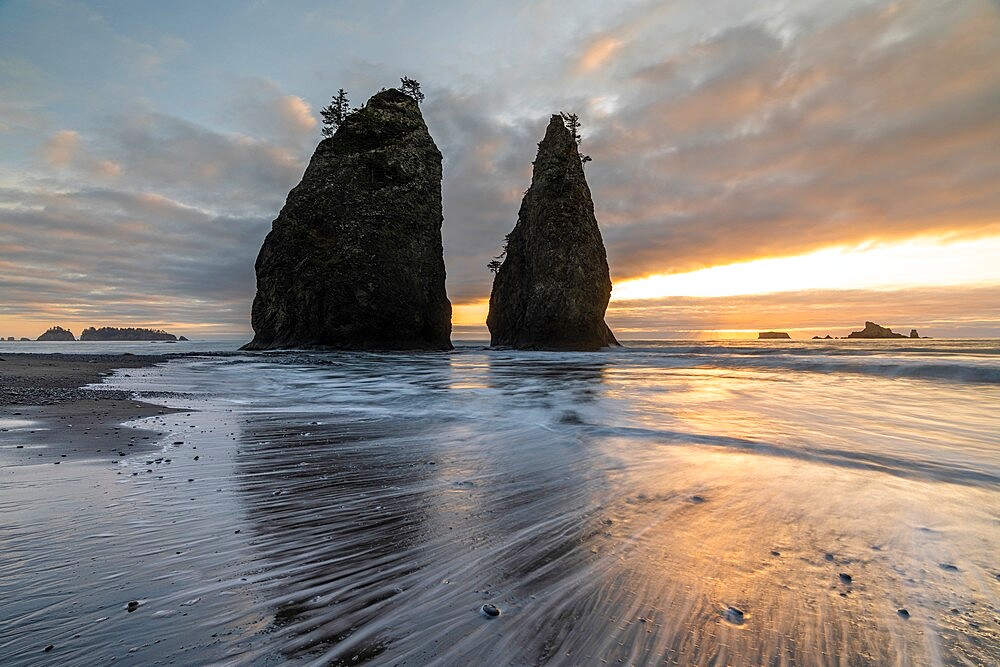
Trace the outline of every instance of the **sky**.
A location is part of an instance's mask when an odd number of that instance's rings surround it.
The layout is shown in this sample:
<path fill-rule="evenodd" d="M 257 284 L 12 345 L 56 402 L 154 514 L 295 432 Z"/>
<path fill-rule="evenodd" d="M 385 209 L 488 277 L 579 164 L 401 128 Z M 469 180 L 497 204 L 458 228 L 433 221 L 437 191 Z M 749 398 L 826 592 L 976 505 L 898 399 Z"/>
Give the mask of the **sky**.
<path fill-rule="evenodd" d="M 407 1 L 101 2 L 0 0 L 0 335 L 35 337 L 50 326 L 154 326 L 191 337 L 248 337 L 256 254 L 290 188 L 297 183 L 320 137 L 319 111 L 342 86 L 356 105 L 407 75 L 423 83 L 425 121 L 444 156 L 443 237 L 456 339 L 482 337 L 492 275 L 486 267 L 513 226 L 548 116 L 562 110 L 580 113 L 586 168 L 615 283 L 607 320 L 621 339 L 751 337 L 761 330 L 784 330 L 799 338 L 860 330 L 865 320 L 938 337 L 1000 337 L 1000 3 L 996 0 L 825 0 Z"/>

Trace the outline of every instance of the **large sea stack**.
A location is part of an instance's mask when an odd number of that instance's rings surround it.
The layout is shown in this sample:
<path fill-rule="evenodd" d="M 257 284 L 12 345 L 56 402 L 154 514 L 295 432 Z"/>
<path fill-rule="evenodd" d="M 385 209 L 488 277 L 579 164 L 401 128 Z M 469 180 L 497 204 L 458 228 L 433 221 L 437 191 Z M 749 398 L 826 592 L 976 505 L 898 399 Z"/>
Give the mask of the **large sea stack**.
<path fill-rule="evenodd" d="M 450 349 L 451 305 L 447 297 L 441 235 L 442 217 L 441 191 L 442 157 L 427 129 L 415 99 L 393 88 L 374 95 L 363 108 L 347 116 L 334 135 L 319 144 L 300 183 L 292 190 L 264 242 L 256 262 L 257 290 L 251 316 L 255 337 L 244 349 L 254 350 L 297 347 L 324 347 L 342 349 Z"/>
<path fill-rule="evenodd" d="M 605 249 L 595 216 L 591 193 L 586 181 L 576 140 L 559 115 L 553 115 L 537 152 L 531 184 L 522 201 L 515 227 L 508 237 L 505 257 L 494 278 L 487 321 L 492 345 L 522 349 L 591 350 L 618 344 L 604 319 L 611 292 L 611 283 Z"/>

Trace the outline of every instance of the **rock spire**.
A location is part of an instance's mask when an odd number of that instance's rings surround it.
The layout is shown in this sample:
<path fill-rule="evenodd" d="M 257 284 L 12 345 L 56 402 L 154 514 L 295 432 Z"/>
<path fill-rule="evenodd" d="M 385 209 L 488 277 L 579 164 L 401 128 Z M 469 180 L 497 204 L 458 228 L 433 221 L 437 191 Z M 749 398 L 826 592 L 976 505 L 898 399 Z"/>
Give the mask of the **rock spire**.
<path fill-rule="evenodd" d="M 253 350 L 296 347 L 322 347 L 342 349 L 450 349 L 451 305 L 446 294 L 441 232 L 442 218 L 441 192 L 442 156 L 429 133 L 415 99 L 391 88 L 374 95 L 365 106 L 346 117 L 334 135 L 319 144 L 300 182 L 290 193 L 262 247 L 256 262 L 257 291 L 252 310 L 253 341 L 244 347 Z"/>
<path fill-rule="evenodd" d="M 531 184 L 522 201 L 515 227 L 508 236 L 505 257 L 494 278 L 487 321 L 492 345 L 524 349 L 591 350 L 619 344 L 603 319 L 612 290 L 605 248 L 595 216 L 591 193 L 586 181 L 576 140 L 560 115 L 553 115 L 538 149 Z"/>

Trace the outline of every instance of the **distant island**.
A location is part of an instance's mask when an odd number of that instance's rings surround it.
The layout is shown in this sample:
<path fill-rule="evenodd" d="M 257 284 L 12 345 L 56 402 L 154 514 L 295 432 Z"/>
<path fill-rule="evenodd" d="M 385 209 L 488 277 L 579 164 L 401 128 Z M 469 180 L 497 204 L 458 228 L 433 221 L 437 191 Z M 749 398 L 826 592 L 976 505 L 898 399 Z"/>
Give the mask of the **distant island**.
<path fill-rule="evenodd" d="M 872 339 L 884 339 L 907 338 L 905 335 L 893 332 L 890 328 L 881 326 L 870 321 L 866 321 L 864 330 L 851 332 L 847 337 L 849 338 Z M 909 338 L 919 338 L 917 331 L 912 329 Z"/>
<path fill-rule="evenodd" d="M 82 331 L 80 341 L 178 341 L 177 336 L 158 329 L 138 328 L 127 328 L 105 327 L 98 328 L 91 327 Z"/>
<path fill-rule="evenodd" d="M 157 329 L 126 327 L 128 328 L 108 327 L 89 327 L 83 330 L 79 338 L 80 341 L 150 341 L 169 342 L 188 341 L 187 337 L 176 335 Z M 71 331 L 60 326 L 52 326 L 35 340 L 40 341 L 73 341 L 77 340 Z M 15 337 L 9 337 L 7 341 L 13 341 Z M 29 338 L 21 338 L 22 341 L 29 341 Z"/>
<path fill-rule="evenodd" d="M 74 341 L 75 339 L 74 335 L 70 330 L 57 326 L 51 327 L 36 339 L 38 341 Z"/>
<path fill-rule="evenodd" d="M 790 336 L 787 332 L 770 331 L 766 332 L 761 332 L 757 335 L 759 340 L 770 339 L 790 339 Z"/>
<path fill-rule="evenodd" d="M 894 332 L 890 328 L 881 326 L 871 321 L 866 321 L 864 329 L 860 331 L 855 331 L 843 338 L 858 339 L 917 339 L 921 338 L 916 329 L 911 329 L 908 336 Z M 829 340 L 833 338 L 828 334 L 825 336 L 813 336 L 812 340 Z"/>

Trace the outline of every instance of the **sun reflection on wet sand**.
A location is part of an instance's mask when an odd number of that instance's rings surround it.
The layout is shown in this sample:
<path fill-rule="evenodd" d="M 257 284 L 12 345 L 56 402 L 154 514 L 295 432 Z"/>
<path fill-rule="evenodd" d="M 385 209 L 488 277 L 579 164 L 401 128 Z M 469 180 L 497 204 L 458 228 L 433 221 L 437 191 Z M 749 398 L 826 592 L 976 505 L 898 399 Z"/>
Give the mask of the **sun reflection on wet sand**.
<path fill-rule="evenodd" d="M 494 352 L 471 348 L 440 355 L 296 355 L 179 361 L 116 383 L 195 393 L 186 403 L 199 411 L 170 417 L 185 444 L 173 447 L 175 463 L 146 476 L 144 462 L 123 461 L 114 489 L 135 499 L 126 540 L 85 540 L 119 521 L 117 512 L 81 509 L 60 538 L 120 577 L 113 600 L 92 596 L 78 613 L 99 618 L 122 595 L 144 599 L 128 625 L 167 641 L 181 661 L 201 655 L 228 665 L 300 661 L 313 664 L 462 664 L 493 661 L 516 664 L 856 664 L 995 663 L 999 659 L 997 622 L 1000 467 L 993 407 L 1000 406 L 999 386 L 789 370 L 791 347 L 781 368 L 772 368 L 774 350 L 733 349 L 739 360 L 676 350 L 637 349 L 590 355 Z M 119 627 L 96 625 L 87 639 L 89 650 L 63 654 L 66 665 L 117 656 Z M 199 598 L 189 617 L 173 613 L 168 634 L 147 614 L 180 612 L 180 602 Z M 10 543 L 28 555 L 37 548 L 27 527 L 13 530 Z M 35 483 L 36 512 L 64 507 Z M 20 646 L 29 638 L 0 630 L 5 646 Z M 92 466 L 79 483 L 115 473 Z M 173 509 L 185 507 L 185 520 L 171 523 Z M 484 616 L 482 605 L 495 604 L 501 615 Z M 212 499 L 232 510 L 212 512 Z M 819 347 L 803 352 L 813 364 Z"/>

